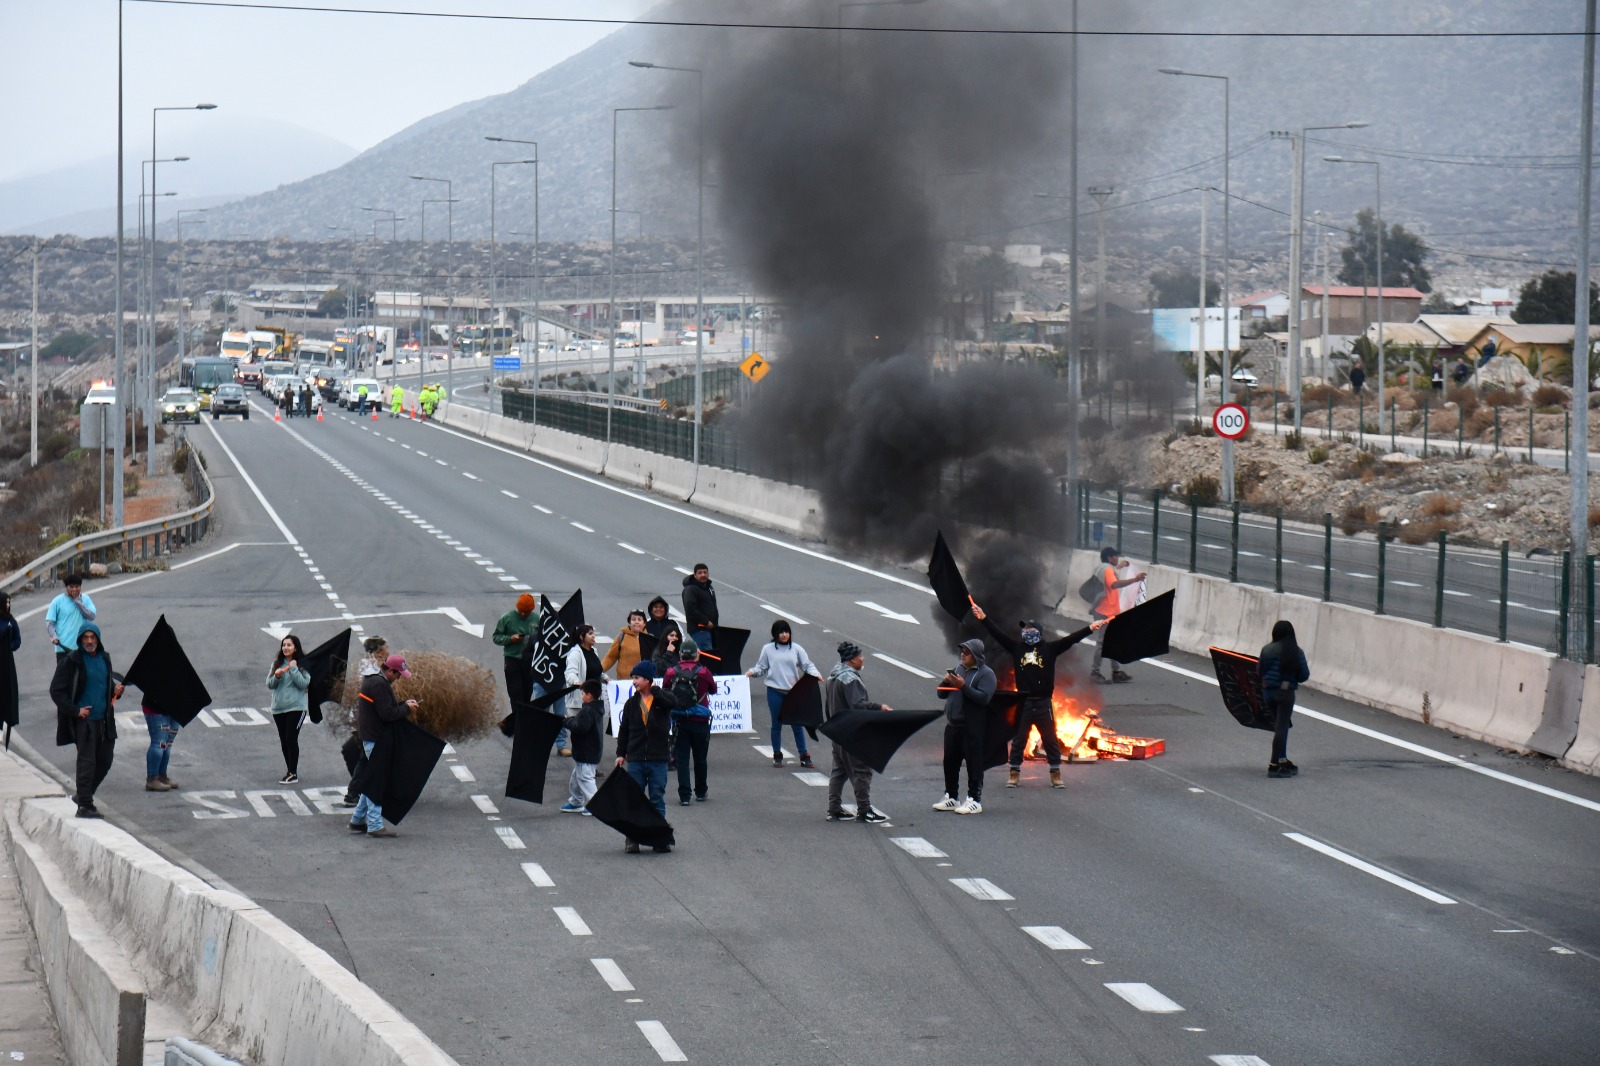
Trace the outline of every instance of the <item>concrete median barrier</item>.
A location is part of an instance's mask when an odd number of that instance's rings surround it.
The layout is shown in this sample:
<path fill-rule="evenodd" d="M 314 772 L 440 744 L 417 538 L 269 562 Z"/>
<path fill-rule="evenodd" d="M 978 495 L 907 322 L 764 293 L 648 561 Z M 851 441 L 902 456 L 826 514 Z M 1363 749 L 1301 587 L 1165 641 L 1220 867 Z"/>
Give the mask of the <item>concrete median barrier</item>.
<path fill-rule="evenodd" d="M 18 829 L 15 807 L 7 814 L 6 827 L 21 894 L 39 946 L 42 971 L 68 1060 L 78 1066 L 141 1066 L 146 1012 L 146 988 L 128 956 L 75 891 L 71 880 L 43 850 Z"/>
<path fill-rule="evenodd" d="M 64 879 L 93 912 L 105 916 L 109 932 L 144 973 L 159 975 L 159 988 L 183 1014 L 192 1034 L 257 1066 L 288 1066 L 316 1062 L 387 1066 L 451 1066 L 454 1061 L 378 995 L 315 946 L 251 900 L 212 887 L 160 857 L 114 825 L 74 820 L 72 803 L 64 798 L 23 800 L 16 809 L 14 837 L 22 837 L 60 867 Z"/>
<path fill-rule="evenodd" d="M 1569 768 L 1592 774 L 1600 773 L 1600 667 L 1589 665 L 1584 670 L 1581 702 L 1575 736 L 1570 746 L 1561 758 L 1561 764 Z"/>

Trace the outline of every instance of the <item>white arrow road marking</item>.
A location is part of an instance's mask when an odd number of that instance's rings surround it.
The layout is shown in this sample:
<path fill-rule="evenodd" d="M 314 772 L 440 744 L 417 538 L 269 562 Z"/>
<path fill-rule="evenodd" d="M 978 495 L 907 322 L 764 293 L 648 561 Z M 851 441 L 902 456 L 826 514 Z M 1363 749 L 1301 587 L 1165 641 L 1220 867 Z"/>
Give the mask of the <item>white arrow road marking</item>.
<path fill-rule="evenodd" d="M 481 624 L 470 624 L 463 613 L 454 607 L 443 607 L 438 609 L 438 613 L 445 614 L 454 620 L 454 627 L 476 638 L 482 638 L 485 627 Z"/>
<path fill-rule="evenodd" d="M 920 624 L 912 614 L 896 612 L 872 601 L 856 601 L 857 605 L 876 612 L 886 618 L 913 624 Z"/>
<path fill-rule="evenodd" d="M 431 609 L 363 614 L 345 614 L 336 616 L 274 621 L 261 629 L 279 640 L 291 631 L 292 626 L 315 623 L 426 615 L 443 615 L 452 619 L 452 626 L 474 637 L 481 639 L 485 626 L 469 623 L 464 613 L 452 606 Z"/>

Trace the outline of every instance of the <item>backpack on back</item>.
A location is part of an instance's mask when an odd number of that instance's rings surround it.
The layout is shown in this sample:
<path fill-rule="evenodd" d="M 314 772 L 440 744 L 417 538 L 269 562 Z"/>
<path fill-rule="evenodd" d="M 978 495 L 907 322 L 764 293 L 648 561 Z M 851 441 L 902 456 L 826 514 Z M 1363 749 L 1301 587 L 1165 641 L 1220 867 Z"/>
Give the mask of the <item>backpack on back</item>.
<path fill-rule="evenodd" d="M 698 667 L 692 667 L 686 671 L 680 665 L 671 669 L 672 678 L 663 693 L 668 702 L 676 711 L 689 711 L 699 703 L 699 694 L 697 680 Z"/>

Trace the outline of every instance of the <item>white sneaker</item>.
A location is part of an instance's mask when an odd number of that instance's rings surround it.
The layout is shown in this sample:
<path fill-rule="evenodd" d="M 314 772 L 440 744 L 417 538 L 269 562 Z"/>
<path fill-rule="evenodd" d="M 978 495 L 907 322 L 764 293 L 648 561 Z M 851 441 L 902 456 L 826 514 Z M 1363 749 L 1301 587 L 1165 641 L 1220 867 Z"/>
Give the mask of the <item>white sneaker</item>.
<path fill-rule="evenodd" d="M 980 814 L 983 810 L 981 803 L 978 801 L 969 797 L 967 800 L 954 808 L 955 813 L 965 815 Z"/>
<path fill-rule="evenodd" d="M 947 793 L 941 800 L 932 805 L 932 810 L 949 812 L 958 810 L 960 806 L 959 802 Z"/>

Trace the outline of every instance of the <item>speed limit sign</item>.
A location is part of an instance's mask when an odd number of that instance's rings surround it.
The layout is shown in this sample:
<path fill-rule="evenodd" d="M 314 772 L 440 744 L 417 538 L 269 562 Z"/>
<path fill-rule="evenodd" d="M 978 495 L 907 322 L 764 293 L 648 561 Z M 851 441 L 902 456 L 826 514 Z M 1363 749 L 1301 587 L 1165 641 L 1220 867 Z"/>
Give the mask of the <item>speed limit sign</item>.
<path fill-rule="evenodd" d="M 1213 417 L 1213 428 L 1218 435 L 1230 440 L 1238 440 L 1244 436 L 1249 426 L 1248 410 L 1241 405 L 1230 403 L 1219 406 L 1215 411 Z"/>

